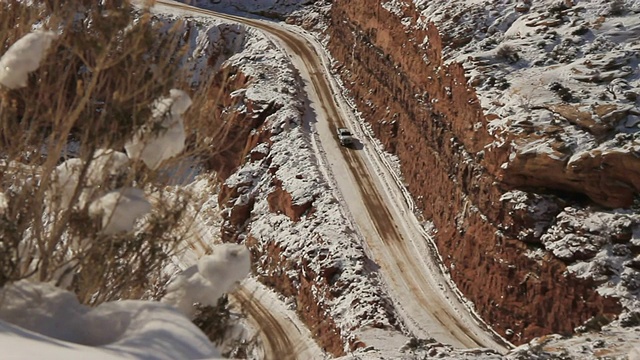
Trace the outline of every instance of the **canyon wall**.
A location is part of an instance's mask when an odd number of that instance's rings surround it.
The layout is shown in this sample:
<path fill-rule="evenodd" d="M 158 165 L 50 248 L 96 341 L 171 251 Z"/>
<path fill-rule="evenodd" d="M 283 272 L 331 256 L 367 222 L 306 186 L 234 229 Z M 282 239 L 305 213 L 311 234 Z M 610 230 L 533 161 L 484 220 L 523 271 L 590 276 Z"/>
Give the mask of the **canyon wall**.
<path fill-rule="evenodd" d="M 224 129 L 225 136 L 217 136 L 206 163 L 210 169 L 216 172 L 219 181 L 222 185 L 218 197 L 224 220 L 221 230 L 221 241 L 243 243 L 251 250 L 253 269 L 261 282 L 287 297 L 296 298 L 296 308 L 305 309 L 298 314 L 312 331 L 318 342 L 326 351 L 337 356 L 343 355 L 344 342 L 339 328 L 326 314 L 328 310 L 318 294 L 318 288 L 322 288 L 317 279 L 323 279 L 326 283 L 334 275 L 329 271 L 325 274 L 316 274 L 306 263 L 284 257 L 282 247 L 275 241 L 263 245 L 254 237 L 247 234 L 251 224 L 251 214 L 256 204 L 257 193 L 250 191 L 255 183 L 251 180 L 229 183 L 225 182 L 244 164 L 263 162 L 267 171 L 260 176 L 273 177 L 275 173 L 275 168 L 270 168 L 270 159 L 268 153 L 256 151 L 257 144 L 272 144 L 271 132 L 268 126 L 264 126 L 267 117 L 274 114 L 282 105 L 273 102 L 265 103 L 257 103 L 240 96 L 231 97 L 227 95 L 246 88 L 252 80 L 236 66 L 226 66 L 218 73 L 217 78 L 210 90 L 211 96 L 218 98 L 218 106 L 213 113 L 213 128 Z M 291 195 L 284 191 L 280 185 L 267 196 L 272 212 L 283 212 L 293 220 L 298 221 L 303 213 L 311 207 L 310 203 L 299 205 L 292 204 Z M 233 111 L 239 108 L 238 103 L 243 103 L 243 111 Z M 274 186 L 280 180 L 273 178 Z"/>
<path fill-rule="evenodd" d="M 527 255 L 541 247 L 535 236 L 522 236 L 542 220 L 548 225 L 573 198 L 569 196 L 549 196 L 549 206 L 535 217 L 504 200 L 512 194 L 513 187 L 507 184 L 501 166 L 509 160 L 511 139 L 498 143 L 486 126 L 492 118 L 484 113 L 473 88 L 469 86 L 463 66 L 456 63 L 444 64 L 442 58 L 443 47 L 469 42 L 468 38 L 443 35 L 433 23 L 421 30 L 405 30 L 419 20 L 419 12 L 409 3 L 401 3 L 400 14 L 389 12 L 378 0 L 334 1 L 331 13 L 328 48 L 336 61 L 335 68 L 365 119 L 388 151 L 399 156 L 406 183 L 425 219 L 432 221 L 437 229 L 436 242 L 453 279 L 460 289 L 475 305 L 482 317 L 502 335 L 517 344 L 548 333 L 568 334 L 591 317 L 600 316 L 611 318 L 621 310 L 615 299 L 602 297 L 596 293 L 594 282 L 565 276 L 566 264 L 549 254 L 537 257 Z"/>
<path fill-rule="evenodd" d="M 212 109 L 213 126 L 222 136 L 209 135 L 214 138 L 206 164 L 216 173 L 221 184 L 218 199 L 223 221 L 220 235 L 223 242 L 245 243 L 252 255 L 253 272 L 257 279 L 283 296 L 310 330 L 319 345 L 328 353 L 338 357 L 365 345 L 355 334 L 358 329 L 369 327 L 398 329 L 390 301 L 378 285 L 375 270 L 350 228 L 317 166 L 307 134 L 302 128 L 301 97 L 296 93 L 298 88 L 290 68 L 277 68 L 268 63 L 259 65 L 249 61 L 250 66 L 225 64 L 210 91 L 212 97 L 221 94 L 216 108 Z M 281 87 L 284 95 L 273 95 L 273 77 L 287 79 L 289 87 Z"/>

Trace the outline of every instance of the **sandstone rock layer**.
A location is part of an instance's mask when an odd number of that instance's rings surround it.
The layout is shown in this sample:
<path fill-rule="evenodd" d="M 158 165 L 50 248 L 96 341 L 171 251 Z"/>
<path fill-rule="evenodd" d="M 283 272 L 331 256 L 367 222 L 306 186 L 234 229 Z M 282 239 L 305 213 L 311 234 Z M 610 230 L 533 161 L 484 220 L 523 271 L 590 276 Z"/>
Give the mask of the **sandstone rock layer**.
<path fill-rule="evenodd" d="M 425 219 L 431 219 L 437 229 L 436 242 L 453 279 L 461 290 L 475 305 L 482 317 L 500 333 L 514 343 L 520 343 L 548 333 L 568 334 L 591 317 L 601 315 L 611 317 L 621 309 L 615 300 L 599 296 L 594 290 L 594 284 L 565 276 L 566 265 L 549 254 L 542 259 L 524 256 L 538 245 L 521 241 L 521 230 L 531 228 L 531 216 L 503 206 L 504 195 L 514 186 L 504 182 L 504 172 L 501 165 L 509 160 L 509 150 L 507 145 L 484 148 L 496 140 L 487 130 L 488 116 L 484 114 L 474 91 L 467 83 L 463 67 L 457 63 L 444 64 L 442 58 L 443 45 L 456 46 L 456 41 L 464 43 L 471 40 L 442 35 L 434 24 L 423 30 L 406 31 L 407 24 L 416 22 L 420 16 L 411 4 L 403 4 L 400 14 L 394 14 L 384 8 L 379 1 L 350 0 L 333 2 L 329 31 L 330 39 L 328 46 L 337 63 L 336 69 L 364 117 L 387 150 L 399 156 L 406 183 Z M 561 200 L 548 216 L 555 217 L 563 204 Z M 542 180 L 534 186 L 545 186 Z"/>

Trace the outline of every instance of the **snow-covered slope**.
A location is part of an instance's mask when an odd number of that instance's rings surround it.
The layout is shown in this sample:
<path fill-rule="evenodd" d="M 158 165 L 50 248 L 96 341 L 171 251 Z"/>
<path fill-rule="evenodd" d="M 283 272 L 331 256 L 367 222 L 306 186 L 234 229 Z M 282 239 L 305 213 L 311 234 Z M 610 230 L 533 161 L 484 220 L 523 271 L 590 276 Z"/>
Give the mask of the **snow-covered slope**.
<path fill-rule="evenodd" d="M 219 357 L 218 353 L 207 337 L 188 319 L 171 306 L 149 301 L 126 301 L 106 303 L 95 308 L 90 308 L 80 304 L 74 294 L 47 284 L 31 283 L 26 280 L 0 288 L 0 298 L 2 302 L 0 309 L 0 344 L 4 359 L 46 358 L 51 359 L 84 359 L 89 358 L 112 359 L 132 358 L 147 359 L 197 359 Z"/>
<path fill-rule="evenodd" d="M 341 209 L 324 176 L 303 125 L 301 110 L 304 106 L 293 69 L 286 55 L 261 34 L 236 26 L 219 27 L 230 35 L 226 42 L 237 44 L 236 53 L 228 62 L 256 79 L 239 94 L 256 103 L 275 101 L 284 106 L 267 121 L 272 133 L 273 143 L 260 145 L 255 149 L 268 157 L 270 163 L 250 160 L 229 179 L 227 185 L 244 184 L 244 195 L 236 200 L 242 202 L 252 197 L 256 200 L 252 214 L 253 224 L 243 238 L 250 237 L 258 241 L 257 246 L 267 247 L 276 244 L 283 249 L 283 256 L 306 262 L 318 273 L 327 267 L 340 269 L 337 280 L 346 283 L 346 292 L 327 300 L 330 310 L 328 315 L 336 319 L 346 338 L 358 336 L 349 332 L 356 328 L 365 328 L 369 325 L 392 327 L 387 313 L 385 293 L 375 273 L 367 270 L 367 257 L 351 227 L 348 217 Z M 599 334 L 567 339 L 549 338 L 515 350 L 508 358 L 550 358 L 552 353 L 571 355 L 577 359 L 609 355 L 633 358 L 637 332 L 607 327 Z M 496 359 L 502 356 L 484 351 L 456 351 L 446 346 L 428 341 L 406 342 L 406 338 L 395 332 L 382 332 L 377 334 L 382 340 L 360 351 L 352 358 L 420 358 L 428 356 L 456 359 L 481 358 Z M 503 105 L 495 105 L 492 100 L 505 96 L 504 92 L 491 87 L 480 95 L 488 110 L 506 114 L 505 119 L 532 107 L 513 99 L 532 84 L 523 82 L 545 76 L 519 67 L 514 71 L 505 71 L 499 75 L 510 83 L 515 95 L 506 98 Z M 626 221 L 638 221 L 635 214 L 610 211 L 589 214 L 584 218 L 574 218 L 577 209 L 563 211 L 562 222 L 548 232 L 564 239 L 566 235 L 561 225 L 566 223 L 570 229 L 584 228 L 587 233 L 590 226 L 615 226 Z M 313 200 L 314 215 L 304 214 L 299 221 L 293 221 L 286 215 L 273 212 L 265 195 L 274 191 L 273 178 L 280 179 L 282 188 L 292 195 L 293 202 L 300 205 Z M 143 354 L 149 358 L 182 358 L 210 356 L 213 352 L 197 332 L 178 332 L 170 342 L 187 342 L 187 348 L 176 347 L 165 352 Z M 35 350 L 34 340 L 52 355 L 61 350 L 60 358 L 72 358 L 77 355 L 65 352 L 78 346 L 59 342 L 3 324 L 3 330 L 10 334 L 21 334 L 20 338 L 2 337 L 3 346 L 24 344 Z M 614 273 L 618 274 L 623 269 L 633 269 L 634 260 L 629 253 L 612 244 L 585 236 L 596 255 L 593 261 L 614 262 Z M 493 10 L 492 20 L 516 24 L 520 13 L 506 11 L 514 5 L 510 1 Z M 209 47 L 218 37 L 218 30 L 191 31 L 191 39 L 202 49 Z M 576 244 L 570 239 L 559 245 L 555 237 L 544 240 L 547 250 L 563 254 Z M 466 58 L 471 52 L 479 60 L 489 50 L 465 51 L 451 48 L 450 59 Z M 52 324 L 51 311 L 32 330 L 51 335 L 55 331 L 42 328 Z M 153 309 L 153 318 L 173 319 L 174 312 L 162 306 Z M 549 75 L 570 81 L 580 81 L 560 70 L 565 68 L 552 66 Z M 82 348 L 82 356 L 110 357 L 112 352 Z M 593 272 L 589 273 L 590 265 L 580 262 L 570 271 L 581 274 L 607 275 Z M 127 347 L 128 341 L 123 337 L 122 355 L 128 351 L 135 356 L 141 356 L 139 347 Z M 431 9 L 422 1 L 426 13 L 437 15 L 446 12 L 435 4 Z M 532 96 L 531 102 L 556 96 L 542 85 L 543 96 Z M 259 258 L 258 273 L 266 276 L 268 258 Z M 624 20 L 621 28 L 637 29 L 637 18 Z M 603 3 L 586 13 L 596 16 L 598 11 L 606 11 L 608 4 Z M 149 339 L 143 331 L 130 333 L 135 341 Z M 521 35 L 509 39 L 519 48 L 530 46 L 530 41 L 514 41 Z M 493 125 L 499 132 L 509 125 L 509 121 L 496 121 Z M 633 303 L 638 293 L 626 291 L 621 294 Z M 195 65 L 201 71 L 207 71 L 205 58 Z M 280 275 L 306 281 L 297 272 Z M 458 10 L 466 10 L 460 1 L 448 2 Z M 534 52 L 524 51 L 526 60 L 536 61 Z M 631 244 L 636 247 L 640 234 L 632 232 Z M 289 13 L 292 3 L 285 3 L 279 13 Z M 602 288 L 620 288 L 620 281 L 607 284 Z M 65 309 L 77 309 L 70 300 L 63 303 Z M 631 89 L 639 86 L 636 77 L 631 80 Z M 66 340 L 81 342 L 76 335 L 70 335 Z M 504 25 L 503 32 L 518 29 Z M 103 341 L 90 340 L 86 344 L 95 345 Z M 613 26 L 610 30 L 619 34 L 620 27 Z M 260 4 L 273 11 L 273 4 Z M 138 306 L 126 303 L 128 310 Z M 293 299 L 287 299 L 288 303 L 295 307 Z M 108 322 L 116 318 L 109 317 L 102 319 Z M 182 326 L 178 319 L 171 323 Z M 113 333 L 99 336 L 116 337 Z M 630 63 L 637 66 L 637 58 Z M 638 2 L 627 2 L 632 7 Z M 155 320 L 149 322 L 152 329 Z M 537 346 L 544 341 L 546 346 Z"/>
<path fill-rule="evenodd" d="M 347 215 L 340 206 L 335 193 L 329 186 L 323 169 L 315 152 L 304 111 L 311 112 L 305 105 L 300 81 L 288 55 L 262 33 L 241 26 L 235 32 L 243 35 L 233 55 L 228 58 L 224 65 L 245 75 L 250 80 L 241 88 L 235 89 L 232 95 L 238 104 L 251 104 L 259 111 L 271 103 L 277 104 L 278 111 L 267 118 L 261 129 L 269 134 L 268 141 L 257 144 L 244 164 L 225 181 L 224 188 L 237 189 L 234 196 L 228 199 L 223 217 L 230 217 L 233 209 L 248 206 L 252 209 L 249 229 L 237 238 L 249 242 L 257 257 L 254 264 L 257 277 L 291 282 L 298 288 L 302 283 L 311 284 L 316 301 L 326 313 L 322 315 L 336 324 L 346 345 L 358 340 L 353 330 L 370 326 L 393 328 L 395 320 L 386 294 Z M 285 213 L 274 209 L 274 203 L 270 199 L 277 190 L 290 194 L 292 206 L 312 205 L 309 211 L 294 219 Z M 212 19 L 158 5 L 156 11 L 189 15 L 192 20 L 191 37 L 200 37 Z M 268 249 L 280 248 L 280 257 L 275 259 L 268 256 Z M 298 298 L 290 297 L 285 302 L 295 309 L 300 303 Z M 248 111 L 248 107 L 235 105 L 227 111 Z M 279 268 L 277 264 L 291 261 L 294 266 L 288 269 Z M 232 25 L 218 25 L 225 28 Z"/>
<path fill-rule="evenodd" d="M 566 8 L 551 1 L 533 4 L 506 2 L 497 2 L 489 6 L 480 2 L 438 2 L 416 1 L 415 5 L 422 10 L 423 17 L 417 25 L 422 26 L 431 21 L 439 25 L 444 33 L 453 38 L 470 38 L 466 43 L 449 47 L 444 55 L 450 61 L 459 61 L 463 63 L 487 113 L 494 113 L 499 117 L 488 126 L 497 135 L 496 146 L 502 146 L 500 134 L 520 134 L 522 117 L 538 126 L 543 126 L 563 109 L 549 108 L 549 102 L 561 102 L 568 91 L 581 94 L 575 108 L 585 112 L 598 106 L 601 94 L 613 98 L 630 120 L 621 123 L 618 129 L 623 133 L 636 133 L 632 97 L 638 86 L 638 67 L 636 32 L 638 17 L 634 15 L 639 3 L 627 0 L 624 13 L 618 15 L 610 2 L 574 2 L 576 6 Z M 579 237 L 580 243 L 574 243 L 575 237 L 553 238 L 563 232 L 556 228 L 568 222 L 569 214 L 581 213 L 584 209 L 570 208 L 558 217 L 558 226 L 547 231 L 546 225 L 539 229 L 538 236 L 548 233 L 543 242 L 548 245 L 548 251 L 570 251 L 571 246 L 585 247 L 588 237 Z M 608 140 L 601 142 L 594 141 L 592 131 L 571 125 L 561 137 L 578 154 L 595 149 L 608 149 L 616 144 Z M 587 217 L 577 218 L 577 222 L 589 224 L 589 218 L 602 216 L 616 220 L 600 229 L 606 233 L 606 228 L 620 222 L 630 221 L 631 228 L 638 222 L 637 216 L 627 211 L 586 209 Z M 633 256 L 624 250 L 616 251 L 613 259 L 603 260 L 615 244 L 605 242 L 596 246 L 599 253 L 594 262 L 632 265 Z M 591 57 L 617 68 L 601 77 L 585 78 L 576 75 L 598 66 L 593 64 Z M 515 154 L 543 150 L 548 144 L 543 141 L 509 143 Z M 607 293 L 606 288 L 621 288 L 620 282 L 615 277 L 622 273 L 636 273 L 632 266 L 614 268 L 614 278 L 601 288 L 603 293 Z M 617 294 L 627 299 L 628 309 L 633 309 L 637 296 L 634 290 L 625 289 Z M 580 271 L 586 277 L 599 274 L 584 272 L 584 268 L 599 268 L 579 261 L 570 271 Z M 580 25 L 597 24 L 583 39 L 578 38 L 584 30 Z M 402 6 L 402 2 L 390 1 L 383 5 L 390 11 Z M 582 353 L 571 350 L 574 357 L 595 356 L 585 348 Z M 630 345 L 618 347 L 617 355 L 622 356 L 630 352 Z M 634 337 L 632 330 L 620 337 L 619 345 Z M 554 338 L 549 342 L 558 349 L 564 349 L 560 339 Z M 618 147 L 616 151 L 634 151 L 632 143 Z M 624 81 L 604 82 L 604 79 L 625 76 Z M 602 20 L 606 16 L 620 18 L 619 23 Z M 555 16 L 553 12 L 559 12 L 560 21 L 545 22 Z M 521 356 L 529 350 L 518 349 L 517 356 Z M 585 232 L 577 226 L 568 231 Z M 214 7 L 215 9 L 228 10 L 228 6 Z M 270 3 L 270 11 L 279 12 Z M 619 333 L 613 328 L 607 333 Z M 535 343 L 536 350 L 544 348 Z M 619 58 L 625 64 L 618 64 Z M 603 71 L 596 69 L 593 74 Z M 632 233 L 633 240 L 638 234 Z M 504 201 L 512 201 L 505 196 Z M 554 82 L 561 83 L 559 88 Z"/>

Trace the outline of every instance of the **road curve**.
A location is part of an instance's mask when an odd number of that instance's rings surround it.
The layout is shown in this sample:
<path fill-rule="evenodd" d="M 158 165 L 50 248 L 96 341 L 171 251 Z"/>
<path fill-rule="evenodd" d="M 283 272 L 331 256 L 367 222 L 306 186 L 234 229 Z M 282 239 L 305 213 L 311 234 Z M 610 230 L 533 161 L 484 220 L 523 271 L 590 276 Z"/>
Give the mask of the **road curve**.
<path fill-rule="evenodd" d="M 345 167 L 349 173 L 349 179 L 338 180 L 337 183 L 351 181 L 360 192 L 359 201 L 347 201 L 351 214 L 363 214 L 355 217 L 355 221 L 370 250 L 375 261 L 381 266 L 383 274 L 398 305 L 407 317 L 413 320 L 410 328 L 424 336 L 431 336 L 442 342 L 461 348 L 487 347 L 503 352 L 507 346 L 476 319 L 456 297 L 440 273 L 438 280 L 424 272 L 434 271 L 434 266 L 426 266 L 415 245 L 409 238 L 415 236 L 402 224 L 402 209 L 388 205 L 393 202 L 385 193 L 363 151 L 358 151 L 342 147 L 341 152 Z M 209 11 L 170 1 L 158 2 L 202 15 L 207 15 L 242 23 L 266 32 L 279 39 L 287 48 L 304 62 L 305 69 L 298 69 L 309 78 L 311 88 L 307 89 L 311 97 L 317 98 L 320 106 L 326 115 L 331 133 L 349 123 L 339 105 L 335 101 L 331 83 L 324 75 L 326 71 L 320 56 L 309 41 L 301 36 L 286 30 L 276 24 Z M 350 184 L 343 183 L 342 188 L 350 189 Z M 337 146 L 336 140 L 325 146 Z M 411 294 L 412 298 L 407 300 L 407 294 Z M 331 164 L 335 171 L 336 165 Z"/>
<path fill-rule="evenodd" d="M 243 287 L 240 287 L 231 294 L 232 298 L 239 303 L 241 308 L 246 311 L 250 319 L 252 319 L 260 329 L 259 337 L 262 341 L 265 357 L 269 359 L 296 360 L 296 347 L 292 342 L 287 332 L 277 319 L 260 302 L 253 299 L 251 293 Z"/>

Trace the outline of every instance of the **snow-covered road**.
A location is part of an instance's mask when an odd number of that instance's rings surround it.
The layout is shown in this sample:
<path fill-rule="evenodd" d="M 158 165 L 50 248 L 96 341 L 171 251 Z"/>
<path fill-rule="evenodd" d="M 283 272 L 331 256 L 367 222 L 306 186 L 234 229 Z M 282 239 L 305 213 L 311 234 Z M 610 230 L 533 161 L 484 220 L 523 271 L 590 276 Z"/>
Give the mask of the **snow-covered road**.
<path fill-rule="evenodd" d="M 330 183 L 335 186 L 337 196 L 348 210 L 372 257 L 380 267 L 396 306 L 410 330 L 420 337 L 432 337 L 441 342 L 462 348 L 487 347 L 502 351 L 506 348 L 503 342 L 481 322 L 461 299 L 442 272 L 433 246 L 410 209 L 405 190 L 387 164 L 385 157 L 376 147 L 353 114 L 352 110 L 341 96 L 338 84 L 328 76 L 329 61 L 321 46 L 309 35 L 305 35 L 297 28 L 274 23 L 216 13 L 169 1 L 159 1 L 167 5 L 200 15 L 211 16 L 242 23 L 262 30 L 289 53 L 305 84 L 305 89 L 310 101 L 310 110 L 307 114 L 318 158 L 325 162 L 323 172 Z M 354 149 L 340 147 L 334 136 L 335 128 L 344 126 L 350 128 L 356 135 L 358 142 Z"/>
<path fill-rule="evenodd" d="M 242 309 L 246 310 L 250 320 L 260 329 L 259 334 L 266 359 L 279 359 L 283 360 L 304 359 L 312 360 L 324 358 L 323 352 L 313 340 L 310 331 L 305 328 L 294 312 L 286 308 L 274 292 L 268 289 L 256 280 L 251 278 L 243 281 L 242 286 L 232 294 L 233 299 L 241 304 Z"/>

